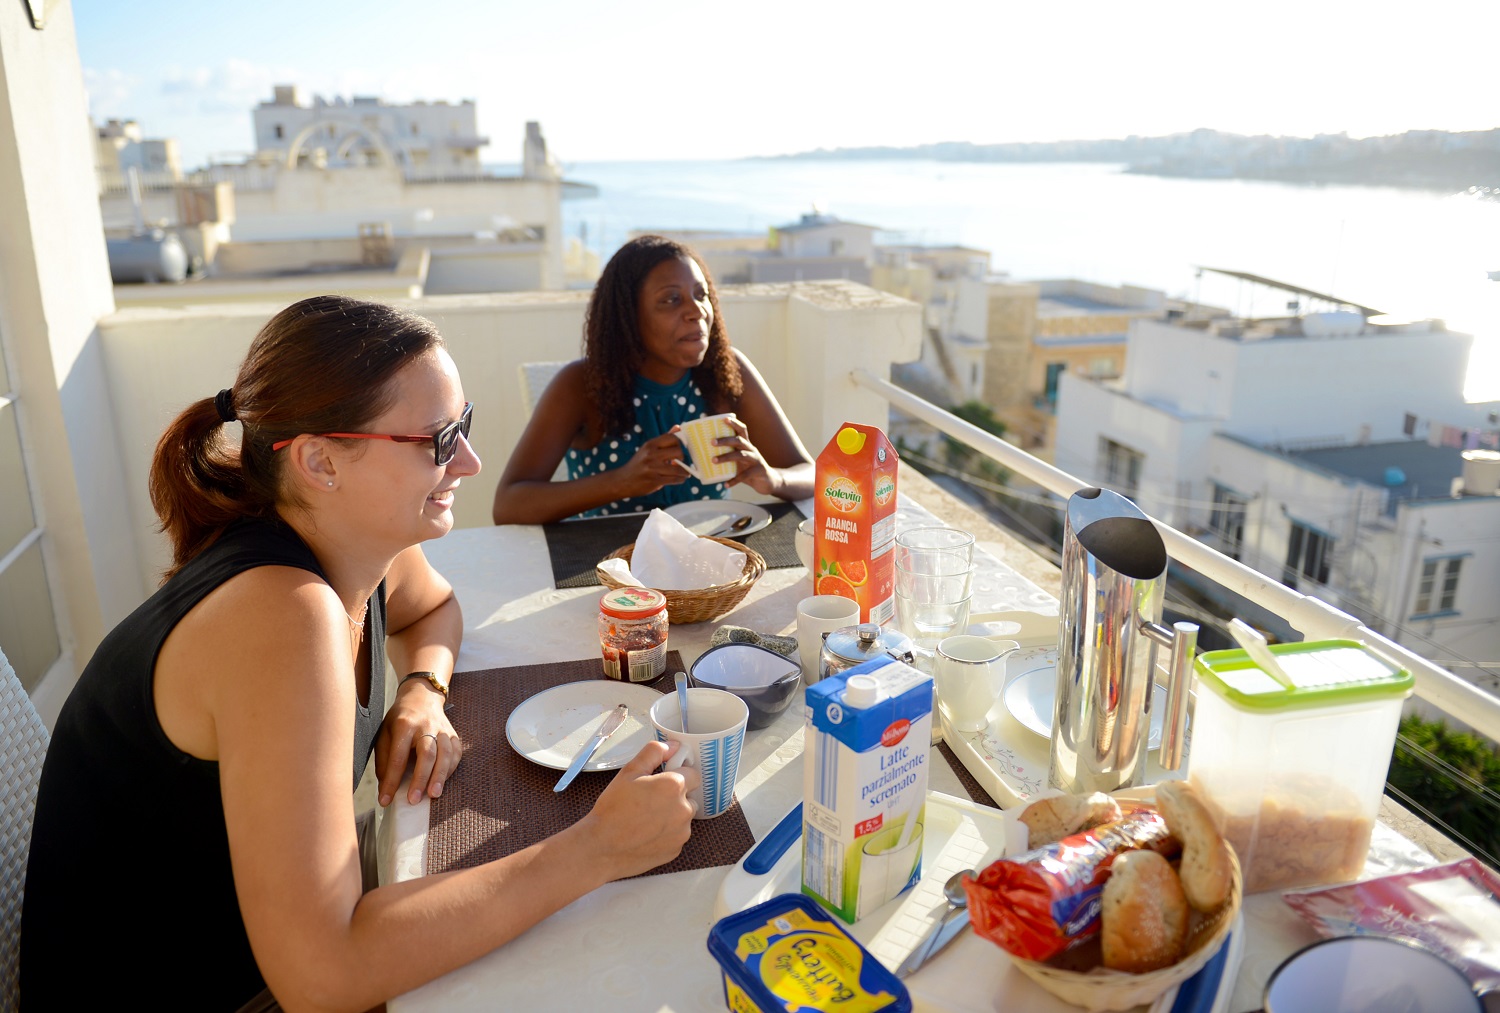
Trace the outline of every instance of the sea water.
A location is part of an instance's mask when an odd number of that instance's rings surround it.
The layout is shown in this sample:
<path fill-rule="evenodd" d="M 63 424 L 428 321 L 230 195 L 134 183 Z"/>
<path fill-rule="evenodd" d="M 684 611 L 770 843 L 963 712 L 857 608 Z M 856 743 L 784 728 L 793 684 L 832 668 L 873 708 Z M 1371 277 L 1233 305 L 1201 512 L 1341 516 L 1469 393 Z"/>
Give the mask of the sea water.
<path fill-rule="evenodd" d="M 934 696 L 931 676 L 896 660 L 883 657 L 824 679 L 805 690 L 803 890 L 845 921 L 853 923 L 920 880 L 923 831 Z"/>

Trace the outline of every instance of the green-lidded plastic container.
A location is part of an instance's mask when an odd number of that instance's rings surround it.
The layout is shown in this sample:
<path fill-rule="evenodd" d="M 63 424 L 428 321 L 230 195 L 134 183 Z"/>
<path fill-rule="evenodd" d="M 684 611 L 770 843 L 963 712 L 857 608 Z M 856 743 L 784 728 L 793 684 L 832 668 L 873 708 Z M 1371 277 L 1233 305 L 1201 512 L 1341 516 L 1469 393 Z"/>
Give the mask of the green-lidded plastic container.
<path fill-rule="evenodd" d="M 711 930 L 706 947 L 723 969 L 726 1006 L 735 1013 L 788 1013 L 792 1011 L 847 1011 L 855 1013 L 908 1013 L 913 1007 L 905 986 L 842 927 L 836 918 L 808 896 L 788 893 L 719 920 Z"/>
<path fill-rule="evenodd" d="M 1198 687 L 1188 776 L 1215 813 L 1221 832 L 1236 849 L 1243 867 L 1246 893 L 1352 880 L 1362 871 L 1384 787 L 1404 699 L 1412 693 L 1413 675 L 1355 640 L 1330 640 L 1270 646 L 1288 681 L 1261 669 L 1243 649 L 1208 652 L 1195 659 Z"/>

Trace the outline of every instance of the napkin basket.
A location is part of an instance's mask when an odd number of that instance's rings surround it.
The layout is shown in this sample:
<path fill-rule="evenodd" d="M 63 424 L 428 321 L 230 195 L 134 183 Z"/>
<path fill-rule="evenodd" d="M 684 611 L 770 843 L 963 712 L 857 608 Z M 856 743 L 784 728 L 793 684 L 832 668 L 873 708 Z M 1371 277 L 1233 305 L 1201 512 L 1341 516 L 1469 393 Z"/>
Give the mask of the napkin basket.
<path fill-rule="evenodd" d="M 1137 974 L 1100 967 L 1084 972 L 1068 970 L 1045 963 L 1011 957 L 1017 968 L 1053 995 L 1090 1011 L 1121 1011 L 1152 1003 L 1170 988 L 1180 984 L 1201 970 L 1225 943 L 1242 904 L 1243 882 L 1240 864 L 1231 846 L 1229 850 L 1233 885 L 1229 898 L 1217 911 L 1207 914 L 1193 913 L 1184 954 L 1175 964 L 1155 971 Z"/>
<path fill-rule="evenodd" d="M 738 542 L 722 538 L 708 538 L 713 541 L 745 553 L 746 559 L 742 575 L 733 582 L 691 590 L 656 589 L 666 597 L 668 617 L 671 624 L 689 624 L 717 619 L 737 607 L 766 570 L 765 560 L 758 552 Z M 596 574 L 602 585 L 612 588 L 625 586 L 605 570 L 596 566 Z M 611 552 L 605 559 L 623 559 L 628 565 L 633 553 L 634 542 Z"/>

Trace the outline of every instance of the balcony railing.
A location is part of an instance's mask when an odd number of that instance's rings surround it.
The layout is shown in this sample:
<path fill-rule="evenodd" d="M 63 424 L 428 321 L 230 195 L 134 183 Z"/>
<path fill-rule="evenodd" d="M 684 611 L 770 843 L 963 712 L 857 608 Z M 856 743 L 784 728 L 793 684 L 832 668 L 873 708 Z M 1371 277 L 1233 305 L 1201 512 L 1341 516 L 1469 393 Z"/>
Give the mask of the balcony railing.
<path fill-rule="evenodd" d="M 1153 518 L 1173 559 L 1278 616 L 1309 639 L 1357 639 L 1414 674 L 1417 696 L 1492 740 L 1500 740 L 1500 697 L 1493 696 L 1362 624 L 1360 620 L 1316 598 L 1301 593 L 1221 553 L 1197 539 Z M 1035 458 L 1007 442 L 860 368 L 849 373 L 854 384 L 880 395 L 895 408 L 930 425 L 1056 495 L 1065 498 L 1091 484 Z"/>

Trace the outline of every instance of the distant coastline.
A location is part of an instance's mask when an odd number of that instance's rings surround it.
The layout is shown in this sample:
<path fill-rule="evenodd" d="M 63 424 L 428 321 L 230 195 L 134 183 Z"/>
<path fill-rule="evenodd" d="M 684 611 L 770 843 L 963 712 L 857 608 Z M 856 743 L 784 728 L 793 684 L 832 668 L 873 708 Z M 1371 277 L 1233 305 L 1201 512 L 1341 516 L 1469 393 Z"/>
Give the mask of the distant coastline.
<path fill-rule="evenodd" d="M 1500 200 L 1500 127 L 1496 130 L 1461 132 L 1423 130 L 1388 136 L 1354 139 L 1342 134 L 1305 138 L 1239 135 L 1206 129 L 1161 137 L 988 144 L 945 142 L 907 147 L 881 146 L 827 149 L 761 158 L 776 160 L 874 160 L 919 159 L 960 162 L 1082 162 L 1123 164 L 1127 173 L 1198 179 L 1249 179 L 1305 184 L 1333 184 L 1401 187 L 1444 192 L 1470 191 Z"/>

